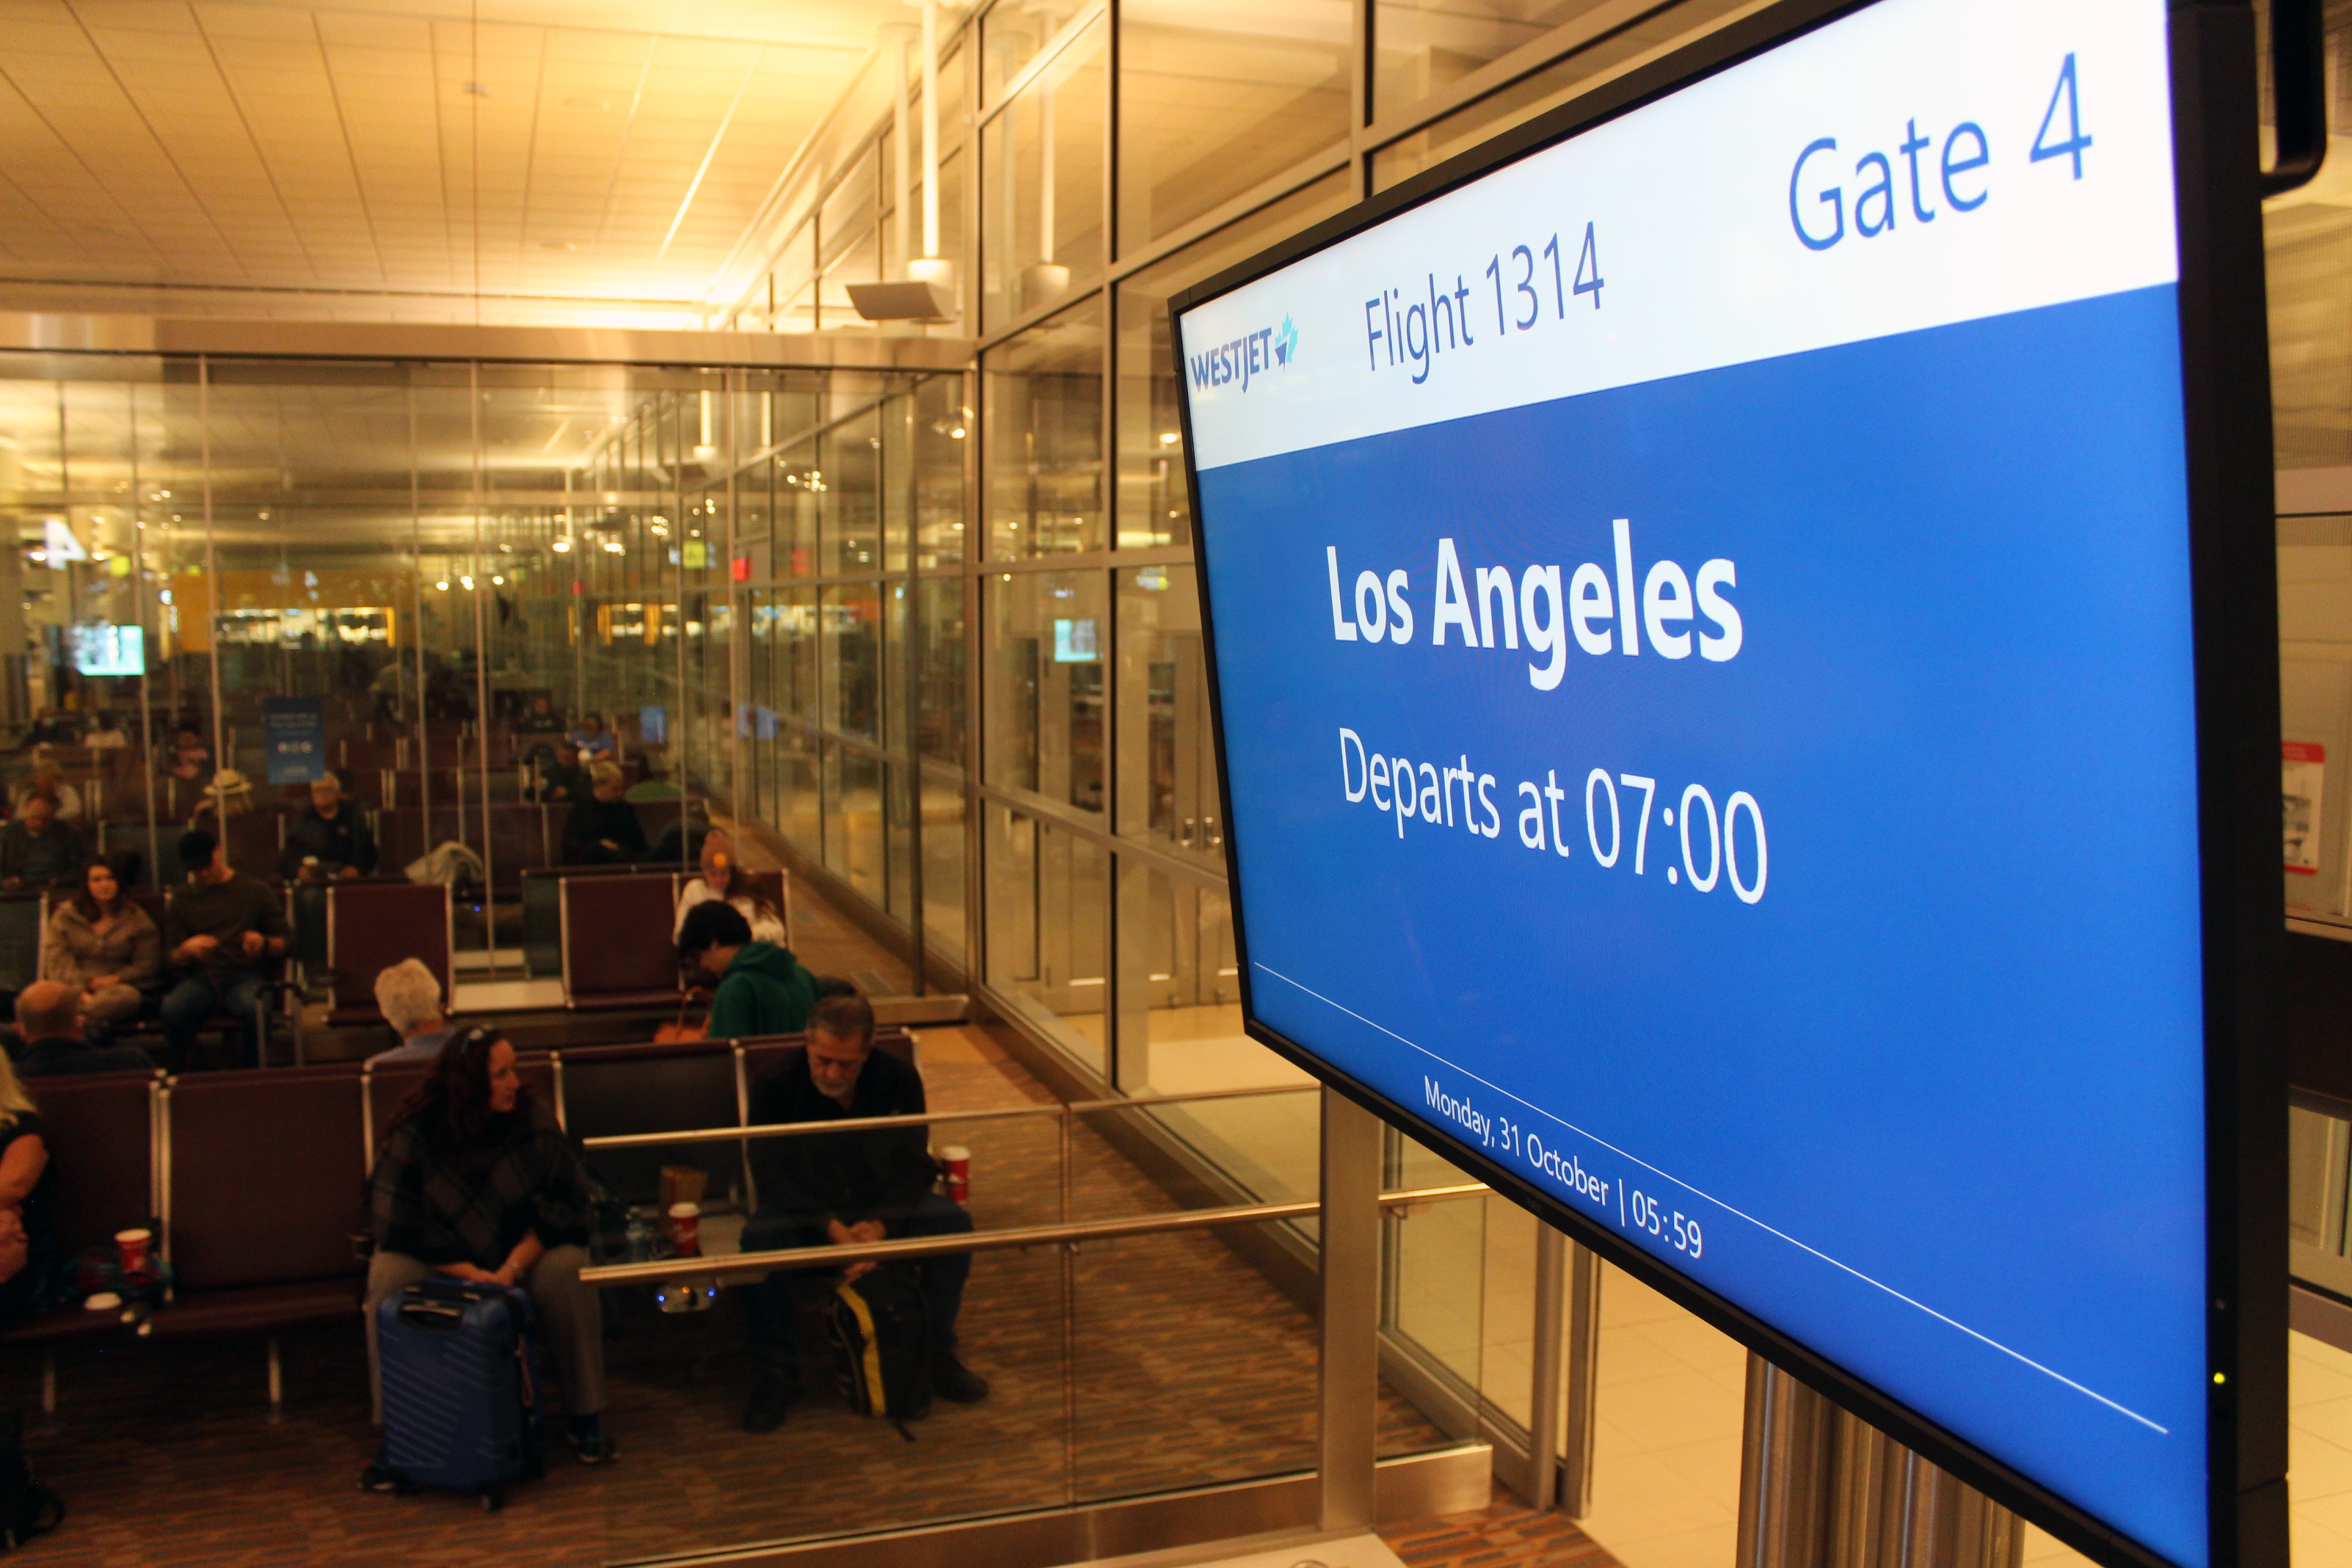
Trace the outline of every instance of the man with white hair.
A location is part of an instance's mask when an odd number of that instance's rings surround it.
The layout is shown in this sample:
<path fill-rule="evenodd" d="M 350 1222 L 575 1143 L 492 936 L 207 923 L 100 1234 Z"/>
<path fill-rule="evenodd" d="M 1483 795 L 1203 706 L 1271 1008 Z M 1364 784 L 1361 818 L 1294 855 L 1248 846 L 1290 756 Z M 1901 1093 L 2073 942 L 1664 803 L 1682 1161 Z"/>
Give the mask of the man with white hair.
<path fill-rule="evenodd" d="M 380 1010 L 403 1044 L 369 1058 L 370 1062 L 435 1059 L 457 1031 L 446 1024 L 440 985 L 429 968 L 419 960 L 411 957 L 379 973 L 373 989 Z"/>

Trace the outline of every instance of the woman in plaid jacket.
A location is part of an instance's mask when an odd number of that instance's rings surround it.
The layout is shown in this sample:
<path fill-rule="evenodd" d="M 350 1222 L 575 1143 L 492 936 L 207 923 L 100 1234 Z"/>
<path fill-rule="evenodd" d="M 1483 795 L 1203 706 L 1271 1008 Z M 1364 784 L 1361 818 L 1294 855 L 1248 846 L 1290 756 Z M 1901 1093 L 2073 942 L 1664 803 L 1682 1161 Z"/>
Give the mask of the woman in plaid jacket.
<path fill-rule="evenodd" d="M 371 1186 L 371 1219 L 375 1247 L 366 1292 L 366 1321 L 377 1423 L 383 1419 L 374 1310 L 384 1298 L 431 1275 L 528 1289 L 566 1397 L 569 1438 L 582 1464 L 604 1463 L 614 1451 L 600 1423 L 604 1399 L 601 1311 L 598 1292 L 580 1281 L 596 1194 L 595 1181 L 546 1106 L 537 1101 L 519 1078 L 512 1045 L 487 1027 L 458 1034 L 443 1048 L 431 1076 L 394 1116 L 380 1142 Z M 371 1489 L 392 1489 L 396 1479 L 371 1465 L 361 1483 Z"/>

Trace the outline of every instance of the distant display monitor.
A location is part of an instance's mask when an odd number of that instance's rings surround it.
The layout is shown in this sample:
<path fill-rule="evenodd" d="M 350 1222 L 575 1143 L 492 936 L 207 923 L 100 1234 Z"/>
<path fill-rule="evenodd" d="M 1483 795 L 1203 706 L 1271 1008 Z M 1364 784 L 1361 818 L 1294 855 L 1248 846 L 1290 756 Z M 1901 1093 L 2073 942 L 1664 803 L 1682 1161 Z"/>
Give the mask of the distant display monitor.
<path fill-rule="evenodd" d="M 75 624 L 66 630 L 69 660 L 77 673 L 85 677 L 135 677 L 144 673 L 142 629 L 138 626 L 96 622 Z"/>
<path fill-rule="evenodd" d="M 1055 618 L 1053 623 L 1054 636 L 1054 660 L 1060 663 L 1094 662 L 1099 659 L 1097 619 L 1090 617 L 1076 618 Z"/>
<path fill-rule="evenodd" d="M 2192 557 L 2192 437 L 2170 26 L 2161 0 L 1886 0 L 1780 8 L 1178 297 L 1172 306 L 1249 1029 L 2066 1539 L 2109 1561 L 2219 1568 L 2236 1557 L 2237 1405 L 2268 1418 L 2271 1373 L 2233 1360 L 2236 1217 L 2207 1204 L 2237 1168 L 2229 1139 L 2209 1148 L 2209 1079 L 2237 1047 L 2206 983 L 2230 947 L 2205 913 L 2242 872 L 2273 889 L 2271 732 L 2234 748 L 2200 727 L 2197 606 L 2222 556 Z M 2252 766 L 2252 822 L 2236 859 L 2213 860 L 2200 826 L 2239 796 L 2200 773 L 2200 755 Z M 2244 571 L 2265 572 L 2267 489 L 2246 502 Z"/>

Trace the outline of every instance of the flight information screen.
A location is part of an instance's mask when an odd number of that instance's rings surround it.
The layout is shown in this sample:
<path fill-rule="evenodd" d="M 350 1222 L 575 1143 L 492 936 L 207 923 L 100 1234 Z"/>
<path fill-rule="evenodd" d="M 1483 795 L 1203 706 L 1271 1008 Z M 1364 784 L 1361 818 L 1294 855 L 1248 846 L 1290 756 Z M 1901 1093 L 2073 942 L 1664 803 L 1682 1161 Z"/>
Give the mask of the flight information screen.
<path fill-rule="evenodd" d="M 2172 130 L 2162 0 L 1881 0 L 1193 303 L 1177 315 L 1251 1022 L 2172 1563 L 2207 1562 L 2203 1013 L 2189 569 Z"/>

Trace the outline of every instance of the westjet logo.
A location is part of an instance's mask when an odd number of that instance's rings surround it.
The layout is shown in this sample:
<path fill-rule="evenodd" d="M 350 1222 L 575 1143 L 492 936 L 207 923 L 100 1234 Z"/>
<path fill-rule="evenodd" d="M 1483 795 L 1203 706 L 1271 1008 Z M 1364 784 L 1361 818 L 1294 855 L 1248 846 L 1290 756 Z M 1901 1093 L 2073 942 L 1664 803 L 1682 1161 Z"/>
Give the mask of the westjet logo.
<path fill-rule="evenodd" d="M 1298 335 L 1292 319 L 1286 315 L 1279 327 L 1263 329 L 1190 357 L 1192 374 L 1196 390 L 1238 382 L 1242 391 L 1246 392 L 1253 377 L 1278 366 L 1288 367 L 1297 354 Z"/>

